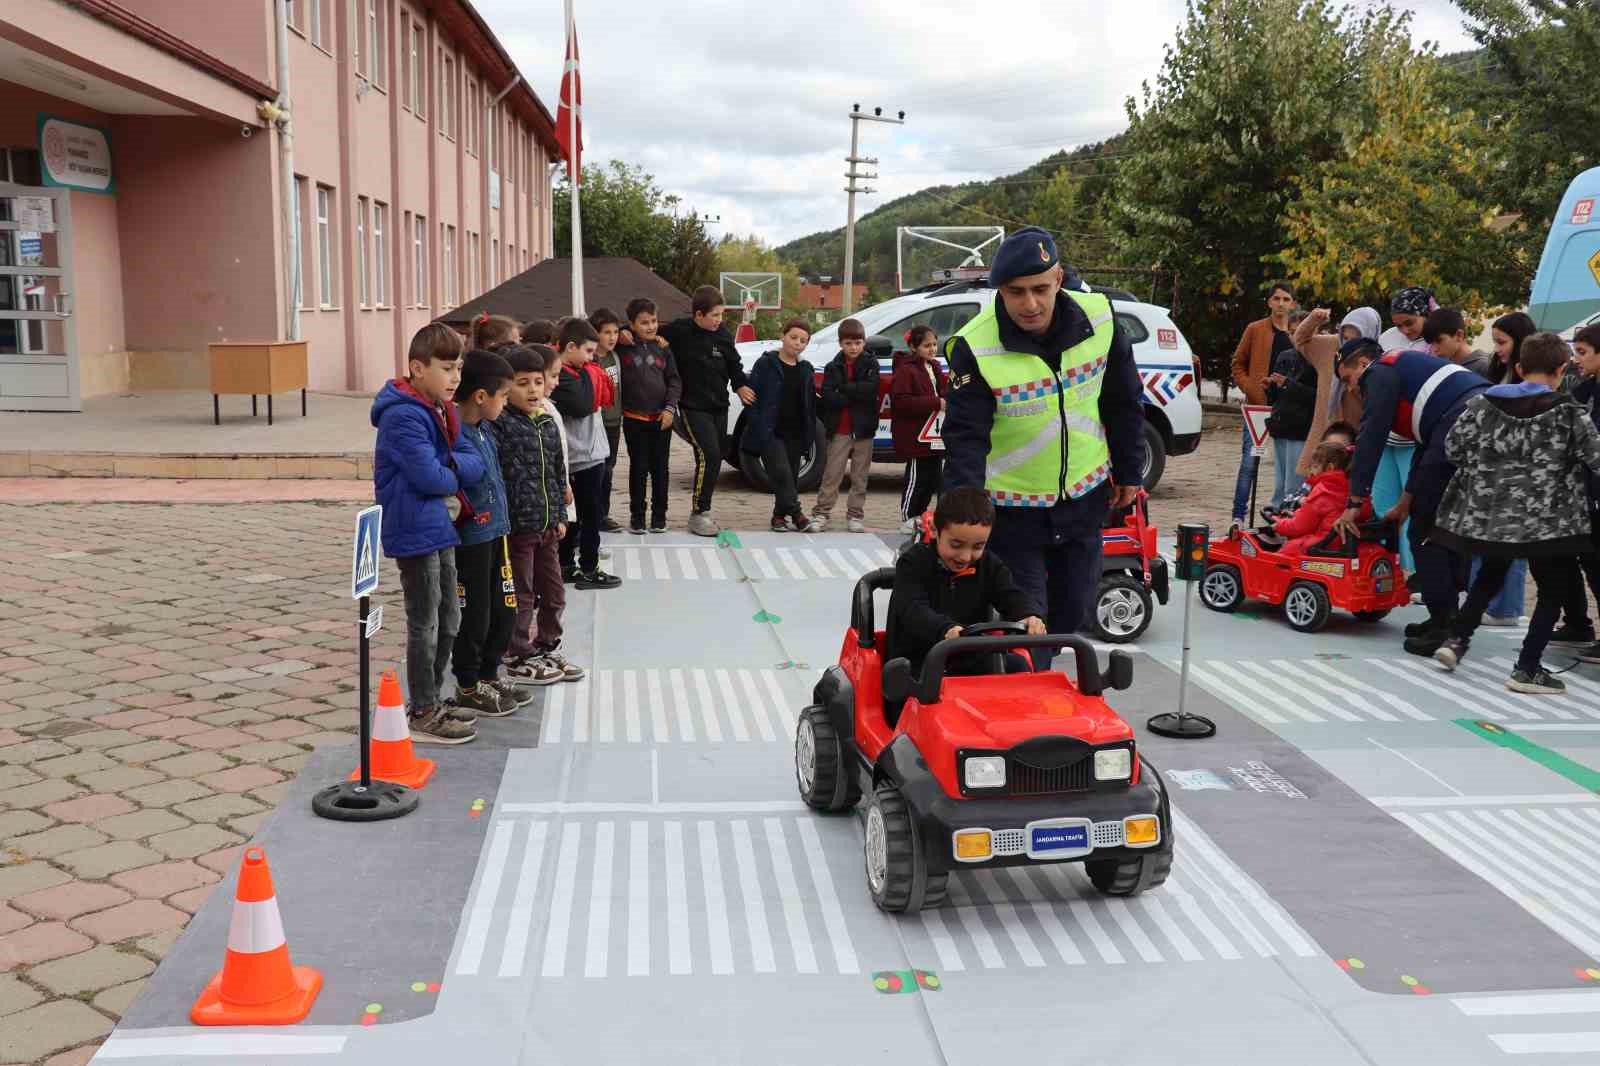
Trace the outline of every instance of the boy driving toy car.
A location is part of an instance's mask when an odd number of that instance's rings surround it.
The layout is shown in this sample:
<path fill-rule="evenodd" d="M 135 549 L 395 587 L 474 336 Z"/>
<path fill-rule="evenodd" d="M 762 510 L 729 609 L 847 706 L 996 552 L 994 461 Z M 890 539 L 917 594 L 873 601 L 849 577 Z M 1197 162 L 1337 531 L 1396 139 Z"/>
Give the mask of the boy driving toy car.
<path fill-rule="evenodd" d="M 1030 596 L 1018 585 L 1006 563 L 985 551 L 995 518 L 994 506 L 982 488 L 964 487 L 948 491 L 940 496 L 933 520 L 934 540 L 912 545 L 898 558 L 887 618 L 885 660 L 901 657 L 909 659 L 914 675 L 920 675 L 924 658 L 937 642 L 960 636 L 964 626 L 990 620 L 993 611 L 1005 620 L 1023 622 L 1029 635 L 1042 635 L 1047 631 Z M 954 657 L 944 671 L 949 675 L 988 673 L 989 656 Z M 1024 656 L 1012 654 L 1006 657 L 1006 672 L 1025 672 L 1030 668 Z"/>

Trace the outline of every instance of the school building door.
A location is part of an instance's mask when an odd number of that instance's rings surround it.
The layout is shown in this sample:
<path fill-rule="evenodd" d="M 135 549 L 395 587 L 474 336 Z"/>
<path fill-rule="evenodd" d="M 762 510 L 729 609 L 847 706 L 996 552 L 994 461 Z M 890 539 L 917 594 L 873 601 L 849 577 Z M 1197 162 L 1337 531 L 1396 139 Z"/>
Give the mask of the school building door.
<path fill-rule="evenodd" d="M 0 181 L 0 410 L 31 411 L 81 411 L 80 372 L 73 299 L 71 196 L 66 188 L 30 186 Z"/>

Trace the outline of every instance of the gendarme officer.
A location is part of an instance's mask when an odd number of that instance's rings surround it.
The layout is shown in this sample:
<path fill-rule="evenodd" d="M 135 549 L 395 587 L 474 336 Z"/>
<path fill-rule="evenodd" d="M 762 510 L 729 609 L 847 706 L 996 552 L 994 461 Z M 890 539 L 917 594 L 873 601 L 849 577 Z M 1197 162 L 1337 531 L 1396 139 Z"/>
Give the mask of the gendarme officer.
<path fill-rule="evenodd" d="M 1028 227 L 1010 235 L 995 254 L 989 275 L 996 299 L 946 344 L 951 387 L 942 434 L 946 450 L 945 487 L 982 486 L 996 505 L 997 518 L 987 547 L 1001 556 L 1036 602 L 1046 604 L 1050 632 L 1075 633 L 1085 622 L 1101 573 L 1101 529 L 1110 508 L 1132 504 L 1142 481 L 1142 388 L 1129 341 L 1117 325 L 1108 298 L 1063 285 L 1066 278 L 1054 240 L 1043 229 Z"/>

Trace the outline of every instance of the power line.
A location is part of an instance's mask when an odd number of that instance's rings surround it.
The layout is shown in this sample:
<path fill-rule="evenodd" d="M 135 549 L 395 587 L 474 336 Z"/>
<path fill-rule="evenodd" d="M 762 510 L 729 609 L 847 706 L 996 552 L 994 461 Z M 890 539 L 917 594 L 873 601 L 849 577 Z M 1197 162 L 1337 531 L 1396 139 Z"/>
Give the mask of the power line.
<path fill-rule="evenodd" d="M 1004 216 L 995 214 L 986 210 L 946 199 L 934 193 L 924 190 L 923 194 L 949 207 L 975 214 L 1019 227 L 1026 227 L 1035 224 Z M 1064 231 L 1059 231 L 1059 235 L 1075 237 L 1079 239 L 1112 242 L 1112 238 L 1102 235 L 1076 231 Z"/>

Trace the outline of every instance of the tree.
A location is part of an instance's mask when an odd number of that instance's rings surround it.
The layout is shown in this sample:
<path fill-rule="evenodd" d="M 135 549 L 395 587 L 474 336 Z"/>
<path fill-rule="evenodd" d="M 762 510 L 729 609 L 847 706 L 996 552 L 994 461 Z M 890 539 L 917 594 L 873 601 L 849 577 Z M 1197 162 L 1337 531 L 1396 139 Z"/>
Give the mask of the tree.
<path fill-rule="evenodd" d="M 777 253 L 756 236 L 742 237 L 728 234 L 717 244 L 717 271 L 722 272 L 748 273 L 775 272 L 782 276 L 782 307 L 776 311 L 762 311 L 757 314 L 755 322 L 758 337 L 775 339 L 783 323 L 794 317 L 805 317 L 809 313 L 801 301 L 801 277 L 795 266 L 780 259 Z"/>
<path fill-rule="evenodd" d="M 591 166 L 585 170 L 580 202 L 582 214 L 583 250 L 585 257 L 625 256 L 634 258 L 659 272 L 671 255 L 672 221 L 669 199 L 655 184 L 652 176 L 639 168 L 614 159 L 606 166 Z M 557 256 L 571 256 L 571 185 L 564 176 L 554 191 L 553 204 Z"/>
<path fill-rule="evenodd" d="M 1118 150 L 1124 153 L 1107 213 L 1125 263 L 1146 267 L 1156 264 L 1179 273 L 1185 329 L 1212 374 L 1220 374 L 1244 324 L 1262 313 L 1270 260 L 1284 245 L 1280 218 L 1300 193 L 1297 176 L 1343 155 L 1346 130 L 1371 124 L 1370 80 L 1409 57 L 1405 17 L 1386 5 L 1374 6 L 1357 18 L 1323 0 L 1189 0 L 1187 18 L 1167 52 L 1154 88 L 1144 85 L 1141 99 L 1126 101 L 1130 126 Z"/>
<path fill-rule="evenodd" d="M 1600 97 L 1595 93 L 1591 73 L 1600 49 L 1600 6 L 1593 0 L 1456 0 L 1468 20 L 1468 31 L 1484 50 L 1481 54 L 1458 57 L 1452 65 L 1454 90 L 1484 118 L 1491 158 L 1487 173 L 1496 197 L 1508 210 L 1522 213 L 1521 223 L 1511 233 L 1529 263 L 1535 263 L 1566 187 L 1580 171 L 1600 164 Z"/>
<path fill-rule="evenodd" d="M 670 218 L 669 247 L 666 261 L 659 266 L 650 263 L 664 278 L 682 291 L 690 293 L 704 285 L 716 285 L 718 278 L 716 250 L 709 238 L 697 212 L 691 209 L 687 215 Z"/>
<path fill-rule="evenodd" d="M 1308 297 L 1347 305 L 1380 302 L 1400 286 L 1419 285 L 1434 289 L 1442 302 L 1471 311 L 1514 301 L 1529 268 L 1513 247 L 1484 186 L 1492 168 L 1470 112 L 1451 112 L 1440 98 L 1437 60 L 1415 55 L 1374 83 L 1374 125 L 1366 131 L 1352 131 L 1344 153 L 1294 179 L 1298 195 L 1284 213 L 1285 248 L 1277 258 Z"/>

